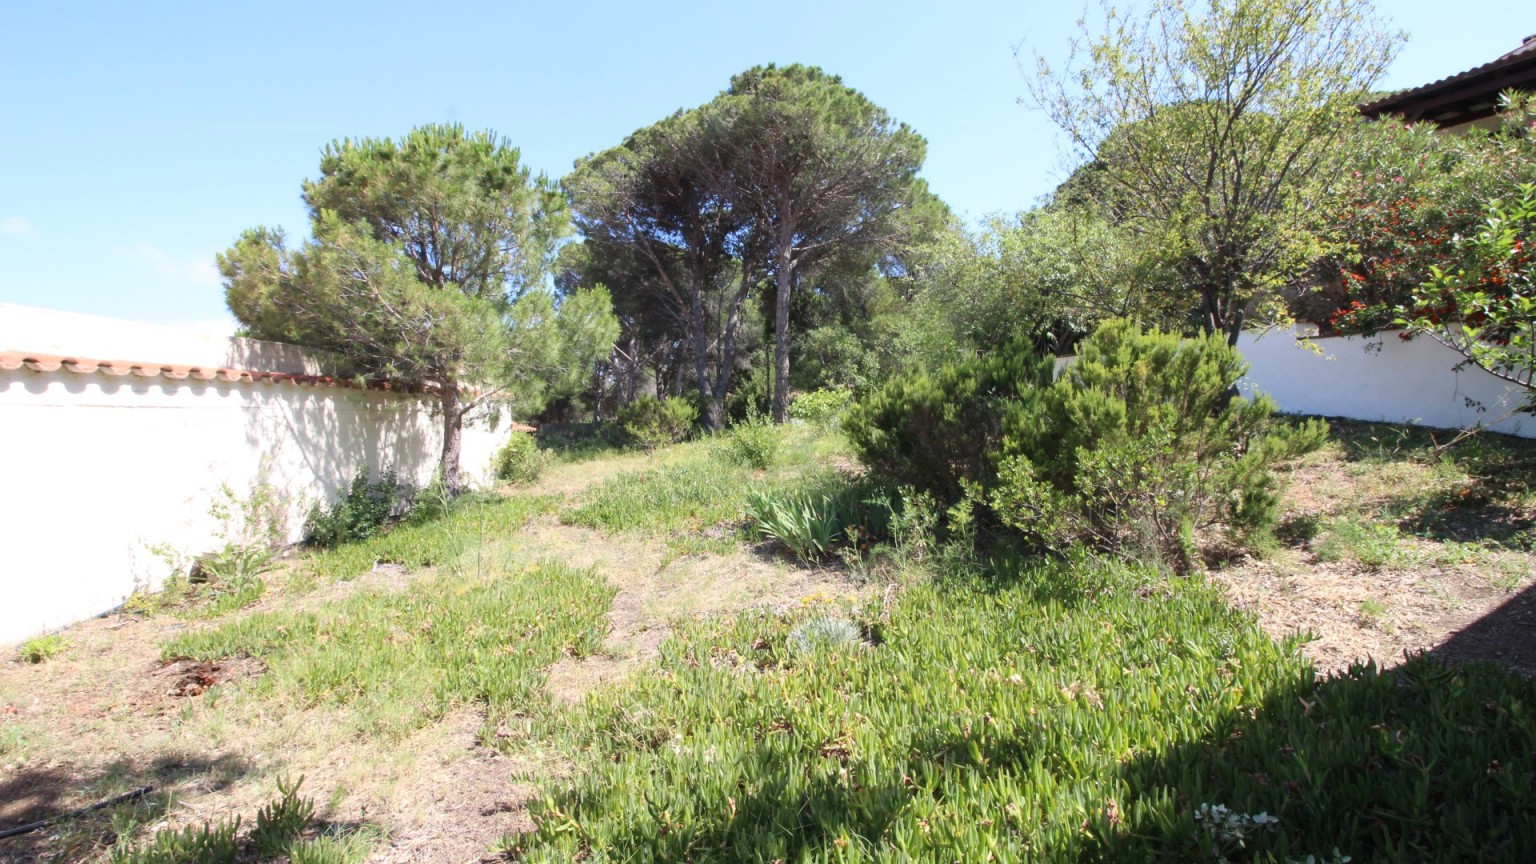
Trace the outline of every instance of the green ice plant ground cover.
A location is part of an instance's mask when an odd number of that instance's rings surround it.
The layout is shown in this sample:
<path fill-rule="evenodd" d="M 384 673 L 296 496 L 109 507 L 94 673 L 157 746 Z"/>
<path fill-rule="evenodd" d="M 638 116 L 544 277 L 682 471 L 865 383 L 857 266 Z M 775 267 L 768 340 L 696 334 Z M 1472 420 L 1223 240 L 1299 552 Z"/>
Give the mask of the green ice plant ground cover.
<path fill-rule="evenodd" d="M 1386 674 L 1369 665 L 1320 681 L 1290 645 L 1276 644 L 1205 582 L 1132 567 L 1004 562 L 910 587 L 896 598 L 853 609 L 821 604 L 684 625 L 666 642 L 655 670 L 590 696 L 582 708 L 553 720 L 549 732 L 576 756 L 581 769 L 535 808 L 536 832 L 504 841 L 502 851 L 522 861 L 1310 861 L 1536 860 L 1536 695 L 1530 682 L 1491 666 L 1449 667 L 1424 657 Z M 860 638 L 807 638 L 807 634 L 840 632 Z"/>

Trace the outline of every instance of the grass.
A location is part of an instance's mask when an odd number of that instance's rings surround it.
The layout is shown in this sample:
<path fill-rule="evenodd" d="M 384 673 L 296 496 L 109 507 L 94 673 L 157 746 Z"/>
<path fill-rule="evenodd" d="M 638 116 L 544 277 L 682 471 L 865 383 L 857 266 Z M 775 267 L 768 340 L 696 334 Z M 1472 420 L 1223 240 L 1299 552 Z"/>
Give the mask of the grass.
<path fill-rule="evenodd" d="M 164 659 L 214 660 L 235 656 L 257 657 L 269 667 L 259 686 L 297 708 L 345 707 L 361 733 L 397 740 L 463 704 L 482 703 L 489 707 L 490 725 L 513 711 L 527 711 L 545 703 L 543 669 L 562 657 L 589 655 L 601 646 L 612 588 L 596 573 L 548 562 L 512 572 L 496 572 L 492 578 L 447 574 L 415 582 L 403 591 L 380 589 L 365 591 L 310 611 L 258 613 L 213 628 L 184 634 L 164 646 Z"/>
<path fill-rule="evenodd" d="M 480 498 L 451 510 L 438 519 L 418 523 L 408 522 L 395 526 L 392 530 L 364 541 L 316 551 L 301 563 L 291 580 L 300 588 L 355 578 L 382 564 L 396 564 L 410 571 L 433 567 L 461 568 L 483 566 L 484 562 L 473 560 L 471 553 L 482 551 L 489 543 L 508 537 L 540 515 L 555 511 L 560 500 L 553 496 L 525 494 L 502 498 Z"/>
<path fill-rule="evenodd" d="M 1338 849 L 1357 860 L 1527 860 L 1536 853 L 1536 794 L 1525 780 L 1536 767 L 1536 686 L 1488 666 L 1455 670 L 1421 659 L 1392 675 L 1364 666 L 1337 680 L 1318 680 L 1290 647 L 1274 644 L 1207 586 L 1139 570 L 1031 565 L 911 587 L 893 608 L 806 608 L 691 624 L 665 643 L 657 672 L 595 696 L 555 734 L 580 756 L 582 772 L 535 810 L 536 832 L 504 841 L 524 861 L 872 861 L 1297 860 Z M 809 620 L 852 619 L 865 640 L 830 650 L 796 650 L 794 636 Z M 1240 815 L 1271 814 L 1279 822 L 1257 827 L 1241 849 L 1228 829 L 1206 817 L 1221 805 Z"/>

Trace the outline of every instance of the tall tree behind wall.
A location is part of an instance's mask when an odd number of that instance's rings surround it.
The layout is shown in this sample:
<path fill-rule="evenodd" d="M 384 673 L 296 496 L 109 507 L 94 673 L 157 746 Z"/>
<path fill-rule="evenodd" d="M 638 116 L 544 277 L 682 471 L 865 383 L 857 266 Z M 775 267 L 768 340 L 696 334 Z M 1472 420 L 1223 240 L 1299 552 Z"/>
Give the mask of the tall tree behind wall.
<path fill-rule="evenodd" d="M 1135 236 L 1145 254 L 1159 260 L 1174 277 L 1154 288 L 1172 292 L 1206 333 L 1223 333 L 1233 345 L 1247 315 L 1264 307 L 1319 254 L 1314 222 L 1334 170 L 1334 143 L 1356 118 L 1354 102 L 1384 70 L 1401 38 L 1384 30 L 1364 0 L 1220 0 L 1188 5 L 1182 0 L 1157 0 L 1124 16 L 1106 6 L 1100 33 L 1085 27 L 1064 67 L 1053 70 L 1041 57 L 1032 93 L 1036 102 L 1067 135 L 1079 159 L 1097 160 L 1095 181 L 1082 187 Z"/>

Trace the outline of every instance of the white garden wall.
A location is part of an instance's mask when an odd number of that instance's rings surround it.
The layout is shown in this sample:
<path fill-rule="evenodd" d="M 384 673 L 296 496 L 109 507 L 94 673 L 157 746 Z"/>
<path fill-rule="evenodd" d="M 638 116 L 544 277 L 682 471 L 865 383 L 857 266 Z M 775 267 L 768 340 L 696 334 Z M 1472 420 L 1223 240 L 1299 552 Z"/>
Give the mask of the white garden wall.
<path fill-rule="evenodd" d="M 1481 423 L 1493 431 L 1536 438 L 1536 417 L 1520 414 L 1505 416 L 1523 401 L 1524 392 L 1473 366 L 1454 371 L 1462 357 L 1424 335 L 1406 342 L 1394 331 L 1373 337 L 1298 338 L 1296 330 L 1277 329 L 1265 333 L 1243 333 L 1237 346 L 1252 368 L 1239 387 L 1249 393 L 1256 391 L 1268 394 L 1284 412 L 1458 429 Z"/>
<path fill-rule="evenodd" d="M 258 483 L 272 484 L 287 504 L 289 540 L 298 540 L 309 504 L 332 500 L 359 467 L 395 466 L 404 480 L 429 482 L 440 451 L 440 424 L 429 398 L 312 383 L 175 380 L 164 376 L 85 374 L 66 368 L 41 372 L 24 367 L 0 373 L 0 644 L 114 608 L 137 586 L 157 584 L 169 567 L 147 548 L 160 543 L 193 555 L 214 549 L 218 522 L 207 512 L 222 483 L 244 495 Z M 162 327 L 0 304 L 0 350 L 275 371 L 314 372 L 317 365 L 291 346 L 210 337 Z M 510 432 L 480 424 L 465 430 L 463 468 L 481 482 L 487 481 L 491 457 Z"/>

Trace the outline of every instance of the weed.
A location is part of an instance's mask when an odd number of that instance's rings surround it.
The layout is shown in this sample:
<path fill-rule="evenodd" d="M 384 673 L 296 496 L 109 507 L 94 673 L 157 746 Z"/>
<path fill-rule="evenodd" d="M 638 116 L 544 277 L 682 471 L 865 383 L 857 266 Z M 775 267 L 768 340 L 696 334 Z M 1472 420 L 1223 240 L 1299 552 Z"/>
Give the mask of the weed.
<path fill-rule="evenodd" d="M 1357 610 L 1358 619 L 1362 625 L 1385 630 L 1390 629 L 1390 624 L 1387 620 L 1387 616 L 1390 610 L 1386 604 L 1376 599 L 1368 598 L 1359 603 Z"/>
<path fill-rule="evenodd" d="M 1401 546 L 1399 531 L 1393 524 L 1346 518 L 1334 521 L 1312 549 L 1318 560 L 1328 562 L 1353 561 L 1369 567 L 1400 567 L 1410 562 L 1409 553 Z"/>
<path fill-rule="evenodd" d="M 114 849 L 110 857 L 112 864 L 228 864 L 235 860 L 240 820 L 238 816 L 234 820 L 188 827 L 178 831 L 168 828 L 158 831 L 148 843 L 128 849 Z"/>
<path fill-rule="evenodd" d="M 23 642 L 18 649 L 18 657 L 22 662 L 32 664 L 40 664 L 62 653 L 68 646 L 67 637 L 62 633 L 50 633 L 34 637 Z"/>
<path fill-rule="evenodd" d="M 386 468 L 377 482 L 370 482 L 368 468 L 364 466 L 358 469 L 345 493 L 327 509 L 317 505 L 311 509 L 305 524 L 305 536 L 308 543 L 325 548 L 367 539 L 380 532 L 388 520 L 409 503 L 409 491 L 400 481 L 392 468 Z"/>
<path fill-rule="evenodd" d="M 568 523 L 609 531 L 642 531 L 650 533 L 664 533 L 681 530 L 696 530 L 738 517 L 744 490 L 753 487 L 749 480 L 737 472 L 719 470 L 719 466 L 703 462 L 619 474 L 595 487 L 588 502 L 562 514 L 562 520 Z"/>
<path fill-rule="evenodd" d="M 287 852 L 309 824 L 314 814 L 313 802 L 309 799 L 300 797 L 298 791 L 303 782 L 302 776 L 297 782 L 289 783 L 284 777 L 278 780 L 279 799 L 259 808 L 250 838 L 260 856 L 265 859 Z"/>
<path fill-rule="evenodd" d="M 773 466 L 778 458 L 783 438 L 780 427 L 761 415 L 753 414 L 743 421 L 738 423 L 720 437 L 716 446 L 716 452 L 728 463 L 764 471 Z"/>

